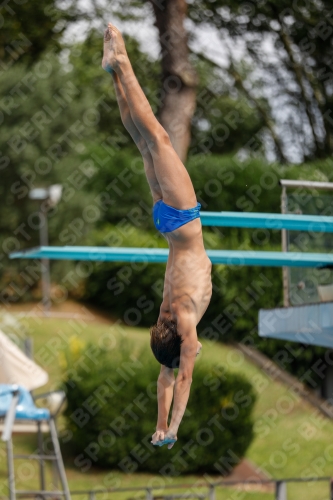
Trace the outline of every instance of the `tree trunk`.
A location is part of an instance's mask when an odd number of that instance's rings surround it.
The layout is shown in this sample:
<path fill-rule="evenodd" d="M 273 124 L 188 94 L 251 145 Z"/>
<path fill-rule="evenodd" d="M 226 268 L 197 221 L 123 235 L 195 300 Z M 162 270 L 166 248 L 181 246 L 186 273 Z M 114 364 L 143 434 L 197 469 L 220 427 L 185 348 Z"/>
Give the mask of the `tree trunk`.
<path fill-rule="evenodd" d="M 159 31 L 162 61 L 162 97 L 160 107 L 158 111 L 158 119 L 167 132 L 176 151 L 182 161 L 186 160 L 187 154 L 191 139 L 191 122 L 196 106 L 196 89 L 198 81 L 196 73 L 189 60 L 188 37 L 184 26 L 184 22 L 187 12 L 187 5 L 186 0 L 150 0 L 154 10 L 156 20 L 155 24 Z"/>

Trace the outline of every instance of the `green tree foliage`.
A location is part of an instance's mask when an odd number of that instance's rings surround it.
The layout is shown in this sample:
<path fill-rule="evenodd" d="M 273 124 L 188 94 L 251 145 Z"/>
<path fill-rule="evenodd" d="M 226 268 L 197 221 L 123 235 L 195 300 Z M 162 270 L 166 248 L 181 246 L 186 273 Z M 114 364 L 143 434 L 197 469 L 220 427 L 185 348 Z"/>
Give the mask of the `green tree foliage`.
<path fill-rule="evenodd" d="M 200 54 L 192 54 L 192 60 L 199 77 L 199 82 L 197 92 L 197 107 L 192 122 L 192 140 L 189 155 L 192 156 L 201 153 L 227 154 L 238 150 L 251 143 L 252 138 L 256 137 L 262 156 L 265 154 L 260 133 L 263 126 L 262 118 L 247 99 L 241 94 L 235 94 L 233 83 L 227 73 Z"/>
<path fill-rule="evenodd" d="M 92 29 L 88 34 L 84 42 L 72 46 L 69 50 L 68 58 L 72 69 L 70 74 L 72 82 L 81 89 L 89 88 L 97 100 L 102 95 L 110 108 L 104 107 L 100 108 L 101 116 L 97 125 L 99 130 L 105 134 L 112 135 L 116 135 L 119 128 L 126 137 L 130 137 L 121 122 L 112 81 L 110 77 L 104 73 L 101 67 L 103 48 L 102 32 Z M 135 73 L 141 85 L 149 100 L 154 112 L 156 112 L 160 94 L 158 78 L 159 76 L 159 63 L 150 59 L 149 56 L 142 52 L 137 41 L 133 37 L 129 37 L 125 33 L 124 37 L 128 53 Z M 130 148 L 137 152 L 136 148 L 131 139 L 126 145 Z"/>
<path fill-rule="evenodd" d="M 24 63 L 18 62 L 4 73 L 0 81 L 0 89 L 3 96 L 0 117 L 2 124 L 0 163 L 2 181 L 0 185 L 0 205 L 1 209 L 0 228 L 1 259 L 0 280 L 4 294 L 3 303 L 31 298 L 39 278 L 38 263 L 25 274 L 27 263 L 22 261 L 10 261 L 7 256 L 11 251 L 39 245 L 39 232 L 38 203 L 29 200 L 29 191 L 35 187 L 46 187 L 55 183 L 63 184 L 62 202 L 55 208 L 48 211 L 50 244 L 95 244 L 89 237 L 92 228 L 104 221 L 115 223 L 121 220 L 139 199 L 150 204 L 150 197 L 144 174 L 142 160 L 122 124 L 111 79 L 101 68 L 102 42 L 101 36 L 94 32 L 82 46 L 73 47 L 67 64 L 61 64 L 57 56 L 48 53 L 28 69 Z M 147 87 L 154 81 L 153 70 L 145 75 L 145 56 L 136 57 L 139 53 L 138 44 L 129 38 L 128 48 L 136 63 L 136 70 Z M 71 264 L 53 263 L 53 271 L 59 269 L 61 274 L 53 273 L 55 281 L 63 276 L 64 269 L 70 270 Z M 133 192 L 128 189 L 128 174 L 134 183 Z M 126 177 L 117 179 L 122 173 Z"/>
<path fill-rule="evenodd" d="M 73 463 L 83 471 L 87 471 L 93 466 L 117 468 L 125 472 L 146 471 L 157 473 L 164 470 L 167 475 L 176 476 L 182 473 L 217 473 L 227 475 L 245 454 L 254 436 L 252 411 L 256 400 L 256 395 L 250 383 L 242 377 L 226 372 L 223 367 L 206 365 L 198 360 L 192 384 L 189 402 L 178 435 L 178 441 L 172 450 L 154 447 L 150 442 L 156 426 L 157 410 L 157 400 L 156 393 L 159 364 L 153 361 L 149 346 L 136 353 L 128 343 L 122 341 L 122 345 L 110 350 L 102 350 L 90 345 L 79 354 L 84 361 L 75 373 L 71 370 L 73 357 L 68 356 L 69 369 L 64 384 L 67 395 L 68 405 L 65 411 L 67 426 L 73 436 L 69 444 L 70 454 L 75 456 Z M 186 457 L 186 464 L 174 459 L 181 447 L 190 443 L 196 446 L 194 454 L 189 453 Z M 94 454 L 87 453 L 94 448 Z"/>
<path fill-rule="evenodd" d="M 43 0 L 43 2 L 36 0 L 25 0 L 17 1 L 15 0 L 11 2 L 4 2 L 1 7 L 0 18 L 0 58 L 2 62 L 2 69 L 6 69 L 10 67 L 19 60 L 31 64 L 35 63 L 45 50 L 49 50 L 53 49 L 57 51 L 60 49 L 60 39 L 69 22 L 72 22 L 84 17 L 83 13 L 78 9 L 76 0 L 67 2 L 65 10 L 58 7 L 58 3 L 53 0 Z"/>
<path fill-rule="evenodd" d="M 89 161 L 84 161 L 85 142 L 95 129 L 93 121 L 97 118 L 88 113 L 94 98 L 88 88 L 82 90 L 74 84 L 56 57 L 48 55 L 39 61 L 28 70 L 24 64 L 17 64 L 3 75 L 0 84 L 2 95 L 9 96 L 14 88 L 19 89 L 12 97 L 8 97 L 3 110 L 3 119 L 1 141 L 1 216 L 0 223 L 2 258 L 5 258 L 10 251 L 28 246 L 36 246 L 39 241 L 38 231 L 40 224 L 38 213 L 39 203 L 29 200 L 29 190 L 35 187 L 41 187 L 60 182 L 64 188 L 61 205 L 49 210 L 50 234 L 51 243 L 75 219 L 81 217 L 85 206 L 93 196 L 87 193 L 82 195 L 80 188 L 97 174 L 97 168 Z M 24 265 L 4 260 L 1 272 L 3 278 L 8 284 L 15 274 L 14 269 L 23 269 Z M 89 224 L 87 219 L 82 235 L 89 230 Z M 22 285 L 28 285 L 21 276 Z M 30 276 L 30 284 L 36 280 Z"/>
<path fill-rule="evenodd" d="M 150 208 L 151 198 L 145 176 L 141 157 L 121 121 L 112 81 L 101 69 L 102 45 L 101 34 L 93 30 L 84 42 L 63 53 L 61 64 L 56 56 L 48 53 L 28 69 L 25 64 L 18 62 L 3 74 L 0 83 L 1 92 L 4 96 L 0 117 L 2 121 L 1 162 L 2 182 L 0 187 L 2 216 L 0 223 L 3 266 L 0 270 L 0 277 L 6 296 L 12 301 L 30 298 L 39 278 L 35 271 L 30 271 L 25 279 L 24 271 L 27 262 L 7 260 L 9 251 L 39 245 L 38 203 L 29 201 L 29 189 L 60 183 L 65 187 L 60 205 L 48 212 L 50 244 L 95 244 L 90 234 L 93 227 L 101 228 L 106 239 L 99 244 L 110 244 L 104 227 L 104 223 L 117 224 L 126 219 L 128 225 L 136 226 L 142 230 L 151 230 Z M 155 112 L 160 98 L 158 78 L 159 65 L 140 52 L 138 44 L 134 39 L 126 36 L 126 45 L 137 76 Z M 192 152 L 207 153 L 211 150 L 222 149 L 221 143 L 210 142 L 197 126 L 192 145 Z M 243 134 L 239 129 L 232 147 L 236 147 L 244 140 L 248 140 L 256 126 L 249 114 L 248 124 L 253 123 Z M 52 263 L 53 280 L 62 279 L 64 269 L 69 271 L 72 265 L 68 263 Z M 210 95 L 223 116 L 230 110 L 231 103 L 224 104 L 216 92 Z M 205 100 L 207 77 L 201 66 L 200 96 Z M 197 109 L 209 113 L 207 104 L 203 99 Z M 21 293 L 15 292 L 11 286 L 12 282 L 16 283 Z M 128 244 L 136 244 L 130 237 Z"/>

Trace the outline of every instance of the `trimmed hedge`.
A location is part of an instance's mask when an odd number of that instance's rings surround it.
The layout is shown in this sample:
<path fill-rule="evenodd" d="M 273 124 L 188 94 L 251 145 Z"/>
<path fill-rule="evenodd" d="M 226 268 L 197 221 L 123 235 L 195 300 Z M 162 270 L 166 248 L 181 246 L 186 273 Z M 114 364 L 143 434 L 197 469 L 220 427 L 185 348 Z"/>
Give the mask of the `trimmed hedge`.
<path fill-rule="evenodd" d="M 124 472 L 147 471 L 169 476 L 176 476 L 182 473 L 219 473 L 226 476 L 245 454 L 254 436 L 252 412 L 256 396 L 251 384 L 241 376 L 227 373 L 222 366 L 211 366 L 198 360 L 195 367 L 189 402 L 178 433 L 178 441 L 172 449 L 154 447 L 150 442 L 156 426 L 157 412 L 156 387 L 160 366 L 153 358 L 149 348 L 145 346 L 139 353 L 135 353 L 129 343 L 122 341 L 122 345 L 111 351 L 88 345 L 74 364 L 70 361 L 70 368 L 65 377 L 64 386 L 67 394 L 68 404 L 65 414 L 68 430 L 73 434 L 69 444 L 75 466 L 84 472 L 94 466 L 117 469 Z"/>

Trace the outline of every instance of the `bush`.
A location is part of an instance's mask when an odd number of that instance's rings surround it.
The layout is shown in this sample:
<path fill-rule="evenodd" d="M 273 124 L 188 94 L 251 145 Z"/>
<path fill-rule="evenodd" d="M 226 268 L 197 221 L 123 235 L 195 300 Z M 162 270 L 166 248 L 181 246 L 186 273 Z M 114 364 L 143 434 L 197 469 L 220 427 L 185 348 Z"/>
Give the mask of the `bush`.
<path fill-rule="evenodd" d="M 136 353 L 127 341 L 112 351 L 89 345 L 80 353 L 76 352 L 76 360 L 68 359 L 71 369 L 67 372 L 64 384 L 68 400 L 68 404 L 65 414 L 68 430 L 72 432 L 73 438 L 69 444 L 71 453 L 75 453 L 74 464 L 85 472 L 93 466 L 117 468 L 125 472 L 146 471 L 168 475 L 178 475 L 182 473 L 221 473 L 226 476 L 244 455 L 254 436 L 252 412 L 256 397 L 251 384 L 241 376 L 228 373 L 220 366 L 212 366 L 199 362 L 195 368 L 189 402 L 178 433 L 178 441 L 172 449 L 155 447 L 149 443 L 156 427 L 157 413 L 156 388 L 160 365 L 153 358 L 149 348 L 145 347 Z M 185 461 L 173 459 L 180 451 Z"/>

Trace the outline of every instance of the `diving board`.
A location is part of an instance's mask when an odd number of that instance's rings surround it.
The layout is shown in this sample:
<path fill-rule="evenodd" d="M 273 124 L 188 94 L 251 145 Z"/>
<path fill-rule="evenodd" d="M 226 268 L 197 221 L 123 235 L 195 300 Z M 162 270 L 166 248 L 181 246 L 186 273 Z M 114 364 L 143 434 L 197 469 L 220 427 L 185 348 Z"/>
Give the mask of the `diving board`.
<path fill-rule="evenodd" d="M 201 222 L 203 226 L 210 226 L 248 228 L 256 228 L 282 230 L 282 229 L 315 232 L 333 232 L 333 216 L 327 216 L 304 215 L 292 214 L 266 213 L 238 212 L 206 212 L 204 211 L 200 213 Z"/>
<path fill-rule="evenodd" d="M 169 249 L 153 248 L 105 247 L 73 246 L 66 246 L 62 247 L 52 246 L 42 246 L 20 251 L 12 252 L 9 258 L 43 259 L 75 260 L 92 261 L 123 262 L 138 262 L 161 263 L 167 262 Z M 207 254 L 213 264 L 261 266 L 271 266 L 276 267 L 285 266 L 290 267 L 333 268 L 333 253 L 276 252 L 262 251 L 222 250 L 207 250 Z"/>
<path fill-rule="evenodd" d="M 258 332 L 260 337 L 279 339 L 297 342 L 305 344 L 322 346 L 333 349 L 333 302 L 322 303 L 264 310 L 259 310 L 259 323 Z"/>

